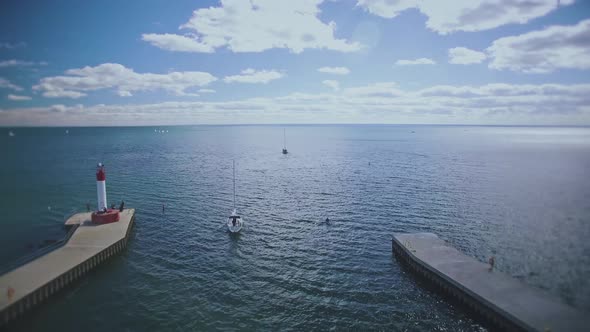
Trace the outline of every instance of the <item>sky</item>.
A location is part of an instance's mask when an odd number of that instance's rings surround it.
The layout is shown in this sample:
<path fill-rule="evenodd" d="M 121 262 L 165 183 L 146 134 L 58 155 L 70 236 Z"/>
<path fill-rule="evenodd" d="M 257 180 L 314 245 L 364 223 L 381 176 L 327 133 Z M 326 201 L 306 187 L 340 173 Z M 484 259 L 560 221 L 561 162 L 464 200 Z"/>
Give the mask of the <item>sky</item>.
<path fill-rule="evenodd" d="M 0 126 L 94 126 L 117 125 L 350 123 L 437 124 L 590 125 L 590 1 L 580 0 L 341 0 L 261 0 L 173 1 L 158 0 L 126 1 L 64 1 L 3 0 L 0 4 Z"/>

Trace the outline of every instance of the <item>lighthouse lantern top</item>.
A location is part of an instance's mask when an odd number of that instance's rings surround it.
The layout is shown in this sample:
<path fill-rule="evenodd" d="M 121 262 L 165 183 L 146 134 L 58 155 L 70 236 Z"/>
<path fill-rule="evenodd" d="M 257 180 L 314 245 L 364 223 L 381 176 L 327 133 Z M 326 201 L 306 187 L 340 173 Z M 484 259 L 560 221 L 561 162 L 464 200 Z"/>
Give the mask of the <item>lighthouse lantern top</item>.
<path fill-rule="evenodd" d="M 100 163 L 98 163 L 96 173 L 96 177 L 97 181 L 105 181 L 106 179 L 104 164 Z"/>

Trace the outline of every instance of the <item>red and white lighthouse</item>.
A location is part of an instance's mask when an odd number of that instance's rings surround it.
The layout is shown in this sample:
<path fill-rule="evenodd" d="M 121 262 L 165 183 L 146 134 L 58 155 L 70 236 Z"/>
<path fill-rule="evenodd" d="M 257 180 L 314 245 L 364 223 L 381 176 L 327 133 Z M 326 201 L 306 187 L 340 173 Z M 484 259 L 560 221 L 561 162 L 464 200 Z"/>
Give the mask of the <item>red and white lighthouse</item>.
<path fill-rule="evenodd" d="M 106 192 L 106 176 L 104 166 L 102 163 L 98 163 L 97 168 L 96 174 L 97 188 L 97 200 L 98 204 L 97 207 L 97 211 L 103 211 L 108 208 Z"/>
<path fill-rule="evenodd" d="M 106 175 L 104 166 L 102 163 L 98 163 L 96 172 L 97 194 L 97 211 L 91 214 L 91 219 L 93 223 L 101 224 L 105 224 L 113 222 L 119 221 L 119 210 L 115 209 L 109 209 L 108 207 L 106 191 Z"/>

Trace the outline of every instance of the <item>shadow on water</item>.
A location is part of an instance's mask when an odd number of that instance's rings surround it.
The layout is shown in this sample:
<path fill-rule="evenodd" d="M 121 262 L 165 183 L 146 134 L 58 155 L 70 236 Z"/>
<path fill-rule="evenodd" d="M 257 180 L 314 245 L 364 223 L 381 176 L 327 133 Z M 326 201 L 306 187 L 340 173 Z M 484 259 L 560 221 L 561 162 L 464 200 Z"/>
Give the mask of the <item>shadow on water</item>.
<path fill-rule="evenodd" d="M 242 231 L 238 232 L 231 232 L 228 230 L 226 230 L 230 239 L 232 243 L 237 244 L 242 235 Z"/>

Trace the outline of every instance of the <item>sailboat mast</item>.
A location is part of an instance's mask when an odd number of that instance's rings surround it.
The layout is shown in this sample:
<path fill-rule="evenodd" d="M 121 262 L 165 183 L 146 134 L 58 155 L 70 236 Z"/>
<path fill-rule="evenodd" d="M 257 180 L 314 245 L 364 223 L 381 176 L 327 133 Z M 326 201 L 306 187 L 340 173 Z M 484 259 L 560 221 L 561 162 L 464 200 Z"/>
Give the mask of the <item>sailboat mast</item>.
<path fill-rule="evenodd" d="M 284 128 L 284 147 L 286 150 L 286 128 Z"/>
<path fill-rule="evenodd" d="M 235 203 L 236 199 L 235 184 L 235 160 L 233 160 L 233 206 L 234 210 L 236 209 L 236 205 Z"/>

